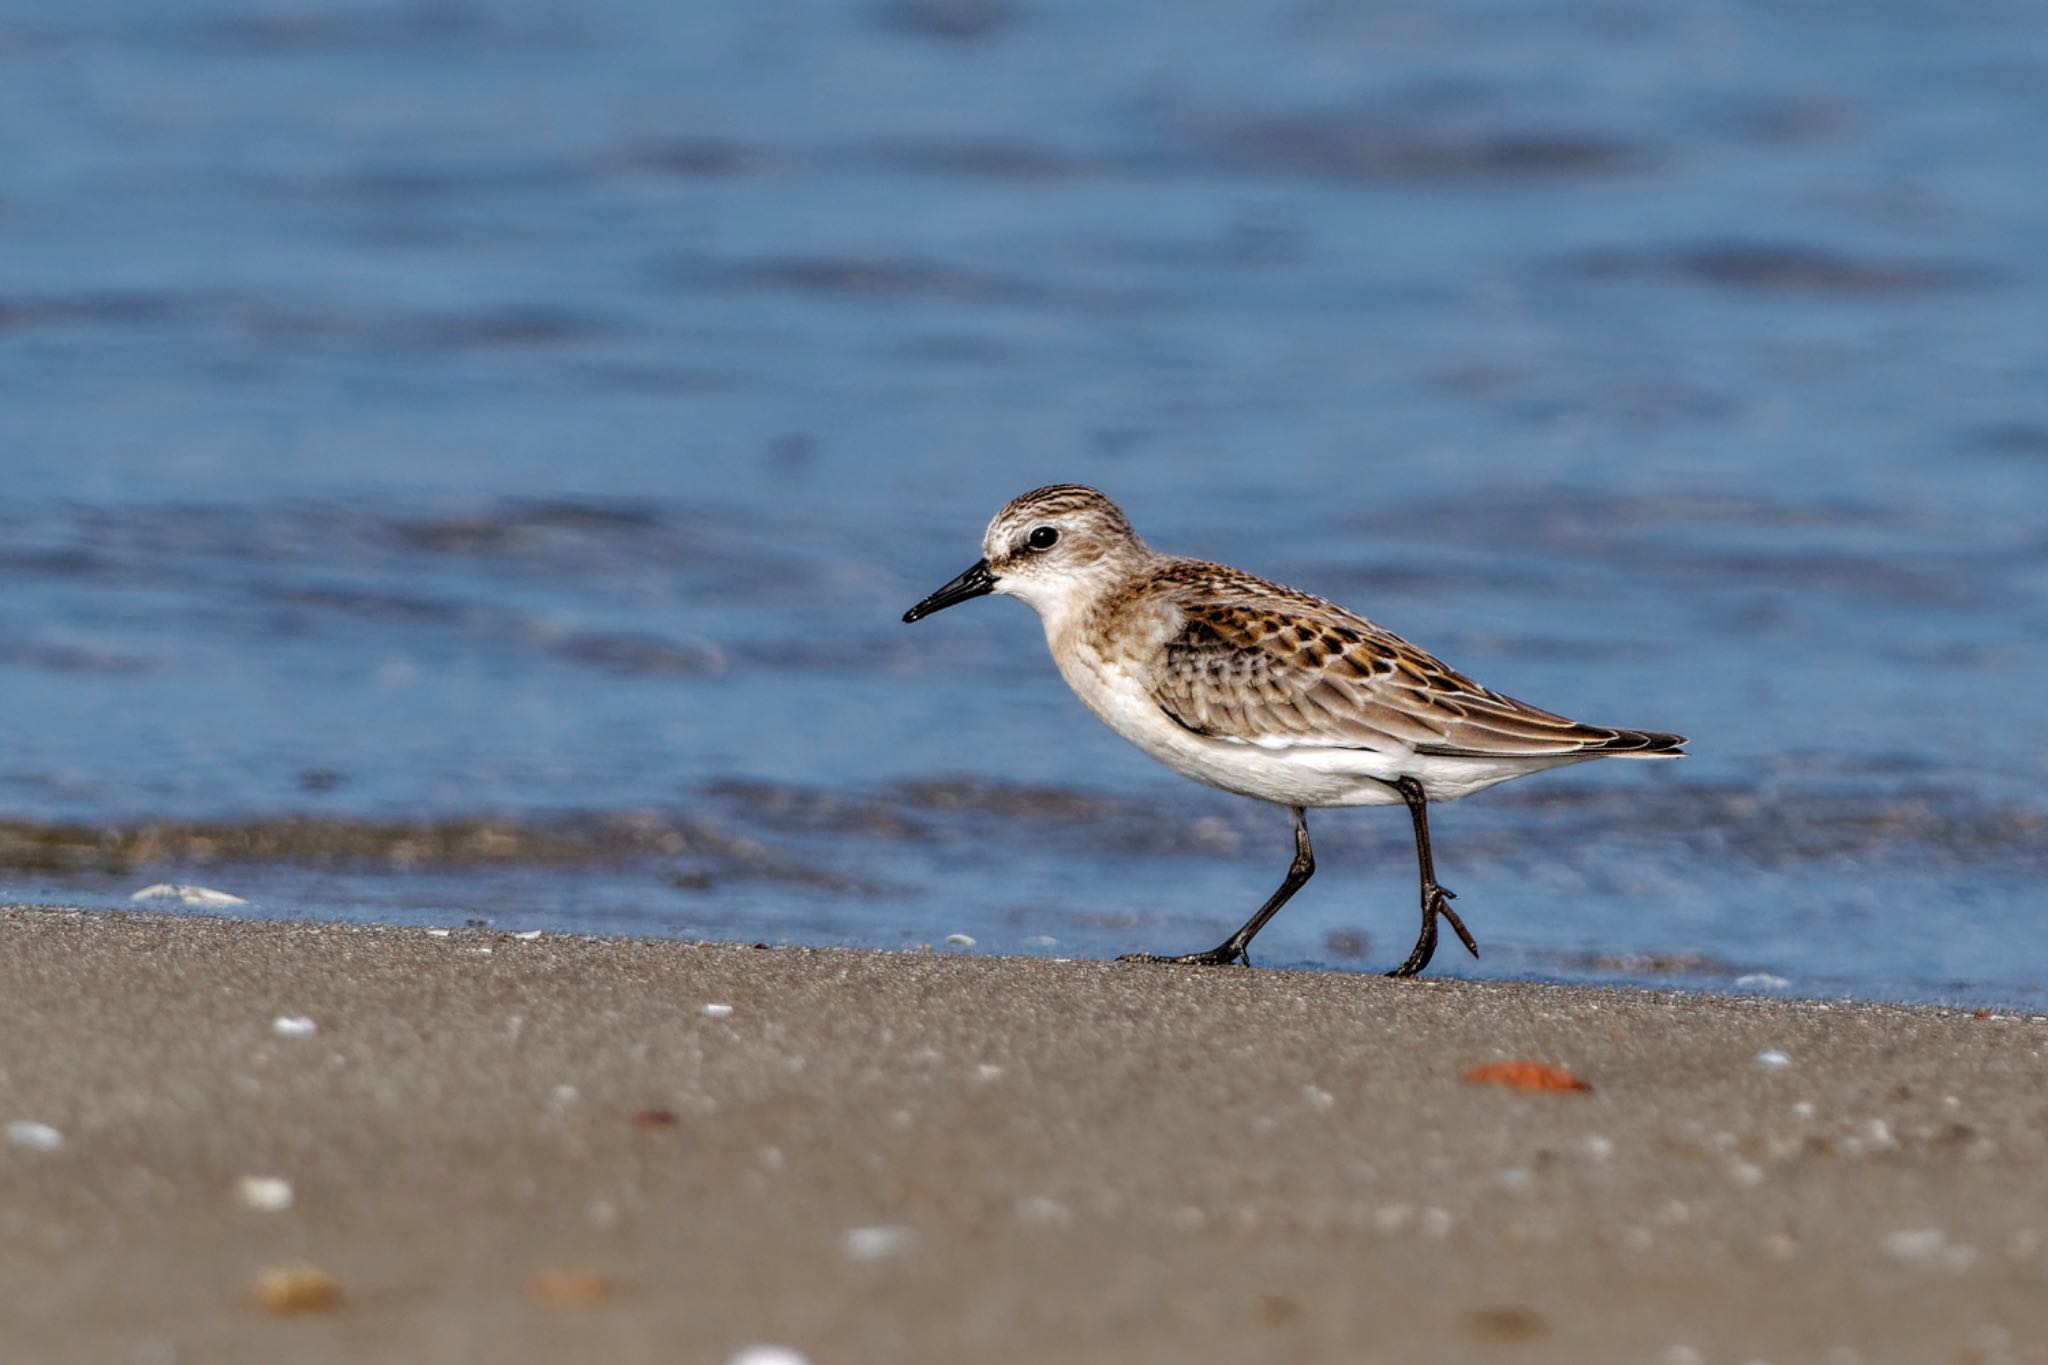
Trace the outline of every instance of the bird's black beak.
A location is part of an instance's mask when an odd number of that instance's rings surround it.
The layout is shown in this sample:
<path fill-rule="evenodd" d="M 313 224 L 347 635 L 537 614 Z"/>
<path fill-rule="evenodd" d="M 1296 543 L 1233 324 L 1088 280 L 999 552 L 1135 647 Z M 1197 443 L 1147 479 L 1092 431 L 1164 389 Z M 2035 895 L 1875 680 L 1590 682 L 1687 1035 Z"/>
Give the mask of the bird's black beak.
<path fill-rule="evenodd" d="M 904 623 L 912 623 L 955 604 L 990 593 L 994 590 L 995 578 L 990 571 L 988 561 L 984 558 L 912 607 L 902 618 Z"/>

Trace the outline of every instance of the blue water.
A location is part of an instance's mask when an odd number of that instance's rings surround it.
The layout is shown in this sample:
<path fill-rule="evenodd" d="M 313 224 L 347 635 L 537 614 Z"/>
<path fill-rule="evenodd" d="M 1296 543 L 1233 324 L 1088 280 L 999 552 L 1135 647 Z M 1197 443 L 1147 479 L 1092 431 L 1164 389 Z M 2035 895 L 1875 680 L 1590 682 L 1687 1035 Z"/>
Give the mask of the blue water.
<path fill-rule="evenodd" d="M 978 950 L 1086 955 L 1208 947 L 1265 896 L 1290 856 L 1285 815 L 1174 779 L 1091 721 L 1055 678 L 1028 610 L 994 600 L 903 628 L 900 611 L 974 558 L 984 521 L 1011 494 L 1056 479 L 1101 485 L 1160 546 L 1227 560 L 1345 601 L 1501 689 L 1589 719 L 1692 735 L 1684 764 L 1596 765 L 1513 785 L 1437 813 L 1439 869 L 1487 956 L 1440 953 L 1437 971 L 1720 986 L 1763 972 L 1807 993 L 2048 1003 L 2048 284 L 2048 10 L 2035 3 L 1441 3 L 1407 8 L 917 0 L 878 4 L 21 3 L 0 21 L 0 898 L 119 904 L 146 882 L 197 881 L 249 896 L 257 913 L 901 946 L 970 934 Z M 1260 962 L 1372 970 L 1404 954 L 1415 918 L 1406 821 L 1386 810 L 1314 817 L 1321 872 L 1258 941 Z M 490 837 L 450 852 L 420 834 L 445 821 L 488 822 Z M 116 849 L 54 859 L 21 852 L 59 835 Z M 244 846 L 282 816 L 304 835 Z"/>

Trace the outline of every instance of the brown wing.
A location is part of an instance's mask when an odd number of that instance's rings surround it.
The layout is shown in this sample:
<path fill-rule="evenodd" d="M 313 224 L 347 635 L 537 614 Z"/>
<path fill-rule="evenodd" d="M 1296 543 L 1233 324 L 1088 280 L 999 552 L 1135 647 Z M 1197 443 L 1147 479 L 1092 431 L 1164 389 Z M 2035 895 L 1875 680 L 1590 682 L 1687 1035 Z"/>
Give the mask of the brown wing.
<path fill-rule="evenodd" d="M 1401 638 L 1333 604 L 1217 566 L 1201 565 L 1209 574 L 1176 595 L 1182 619 L 1153 662 L 1154 698 L 1171 719 L 1195 733 L 1268 745 L 1407 750 L 1436 755 L 1535 759 L 1576 754 L 1676 753 L 1682 737 L 1584 725 L 1483 688 Z"/>

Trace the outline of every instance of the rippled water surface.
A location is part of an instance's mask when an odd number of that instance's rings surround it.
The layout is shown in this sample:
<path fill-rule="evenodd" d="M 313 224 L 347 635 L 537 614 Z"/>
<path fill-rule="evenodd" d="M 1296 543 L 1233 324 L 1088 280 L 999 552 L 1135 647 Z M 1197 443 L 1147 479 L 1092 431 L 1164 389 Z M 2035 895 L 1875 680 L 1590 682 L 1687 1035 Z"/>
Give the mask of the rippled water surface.
<path fill-rule="evenodd" d="M 1229 5 L 917 0 L 878 4 L 28 3 L 0 17 L 0 899 L 120 904 L 147 882 L 199 882 L 247 896 L 257 913 L 901 946 L 969 934 L 980 951 L 1085 955 L 1208 947 L 1277 883 L 1290 853 L 1286 816 L 1157 770 L 1088 717 L 1053 674 L 1029 611 L 997 599 L 903 628 L 901 610 L 969 562 L 994 507 L 1039 482 L 1096 482 L 1161 546 L 1225 559 L 1346 601 L 1503 690 L 1591 719 L 1691 734 L 1684 764 L 1591 764 L 1438 811 L 1439 870 L 1487 953 L 1438 970 L 1726 986 L 1762 973 L 1802 992 L 2048 1003 L 2048 287 L 2048 10 L 2034 3 Z M 1261 962 L 1371 970 L 1400 959 L 1414 931 L 1407 824 L 1383 809 L 1312 816 L 1321 872 L 1259 940 Z"/>

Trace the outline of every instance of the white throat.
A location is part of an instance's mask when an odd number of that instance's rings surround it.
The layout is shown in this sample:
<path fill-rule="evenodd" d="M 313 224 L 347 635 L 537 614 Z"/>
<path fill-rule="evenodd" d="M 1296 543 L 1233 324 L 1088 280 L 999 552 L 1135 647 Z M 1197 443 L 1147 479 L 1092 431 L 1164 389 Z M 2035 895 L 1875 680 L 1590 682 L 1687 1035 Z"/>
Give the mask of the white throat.
<path fill-rule="evenodd" d="M 1083 616 L 1113 585 L 1117 575 L 1104 564 L 1079 572 L 1054 575 L 999 575 L 993 588 L 996 593 L 1015 597 L 1030 606 L 1040 617 L 1049 639 L 1055 637 Z"/>

